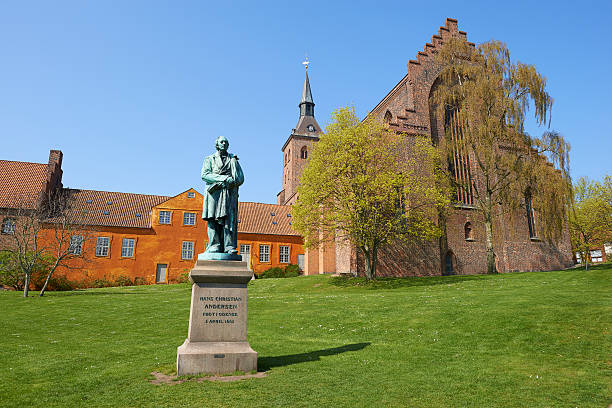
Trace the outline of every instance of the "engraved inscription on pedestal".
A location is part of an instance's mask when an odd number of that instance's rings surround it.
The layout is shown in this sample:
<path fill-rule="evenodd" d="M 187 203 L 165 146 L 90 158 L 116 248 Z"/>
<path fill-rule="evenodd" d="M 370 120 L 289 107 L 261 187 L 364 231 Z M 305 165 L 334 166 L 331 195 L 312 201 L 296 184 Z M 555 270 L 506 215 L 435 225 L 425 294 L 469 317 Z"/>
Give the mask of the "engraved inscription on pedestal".
<path fill-rule="evenodd" d="M 231 373 L 237 370 L 247 372 L 257 369 L 257 353 L 251 349 L 247 339 L 247 284 L 253 274 L 246 266 L 246 262 L 198 260 L 195 267 L 190 273 L 190 280 L 193 282 L 188 336 L 183 345 L 178 348 L 177 357 L 177 375 L 206 373 L 217 374 Z"/>

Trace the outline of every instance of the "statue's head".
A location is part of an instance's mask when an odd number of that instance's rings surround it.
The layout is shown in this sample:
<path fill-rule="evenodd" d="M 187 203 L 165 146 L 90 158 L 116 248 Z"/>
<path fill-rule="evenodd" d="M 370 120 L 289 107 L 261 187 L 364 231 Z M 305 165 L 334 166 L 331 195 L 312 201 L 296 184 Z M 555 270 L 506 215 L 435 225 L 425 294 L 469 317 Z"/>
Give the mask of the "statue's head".
<path fill-rule="evenodd" d="M 216 140 L 216 143 L 215 143 L 217 151 L 227 152 L 227 151 L 229 147 L 229 142 L 227 138 L 223 136 L 219 136 Z"/>

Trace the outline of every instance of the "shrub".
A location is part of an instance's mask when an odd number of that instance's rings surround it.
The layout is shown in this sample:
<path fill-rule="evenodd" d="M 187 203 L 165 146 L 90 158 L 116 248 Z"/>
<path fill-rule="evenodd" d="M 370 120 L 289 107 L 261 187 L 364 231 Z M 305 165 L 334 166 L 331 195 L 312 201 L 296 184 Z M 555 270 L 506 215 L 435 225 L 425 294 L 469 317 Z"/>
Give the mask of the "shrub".
<path fill-rule="evenodd" d="M 296 277 L 300 275 L 302 273 L 301 272 L 298 265 L 294 264 L 290 264 L 286 266 L 285 271 L 285 277 Z"/>
<path fill-rule="evenodd" d="M 100 279 L 96 279 L 91 282 L 89 286 L 93 288 L 99 288 L 112 287 L 113 285 L 114 284 L 110 281 L 104 278 Z"/>
<path fill-rule="evenodd" d="M 115 280 L 115 286 L 132 286 L 133 284 L 132 280 L 128 277 L 124 275 L 119 275 Z"/>
<path fill-rule="evenodd" d="M 277 267 L 273 267 L 266 270 L 262 273 L 260 277 L 265 279 L 266 278 L 280 278 L 285 277 L 285 272 L 283 268 Z"/>
<path fill-rule="evenodd" d="M 189 273 L 187 272 L 181 274 L 176 278 L 176 282 L 179 283 L 190 283 L 189 277 Z"/>
<path fill-rule="evenodd" d="M 68 291 L 76 289 L 76 283 L 68 280 L 65 276 L 58 276 L 56 277 L 51 277 L 48 285 L 47 290 L 52 291 Z"/>
<path fill-rule="evenodd" d="M 147 283 L 145 278 L 143 277 L 135 277 L 133 283 L 133 284 L 137 286 L 138 285 L 146 285 Z"/>

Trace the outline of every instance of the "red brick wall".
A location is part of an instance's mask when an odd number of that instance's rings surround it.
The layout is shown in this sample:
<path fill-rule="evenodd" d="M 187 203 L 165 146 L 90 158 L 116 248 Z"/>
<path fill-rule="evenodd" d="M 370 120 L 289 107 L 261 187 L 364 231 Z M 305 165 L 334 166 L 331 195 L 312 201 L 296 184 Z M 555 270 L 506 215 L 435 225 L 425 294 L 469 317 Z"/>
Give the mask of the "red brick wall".
<path fill-rule="evenodd" d="M 291 135 L 282 152 L 283 168 L 283 190 L 278 197 L 278 205 L 290 205 L 294 204 L 297 197 L 297 187 L 299 184 L 299 180 L 307 163 L 307 159 L 302 159 L 300 155 L 302 148 L 306 147 L 309 157 L 317 140 L 309 137 L 303 137 L 296 135 Z"/>
<path fill-rule="evenodd" d="M 463 274 L 486 273 L 486 251 L 482 218 L 474 209 L 455 208 L 448 214 L 445 224 L 445 234 L 441 241 L 407 245 L 392 245 L 381 251 L 377 276 L 439 275 L 444 272 L 446 248 L 454 254 L 454 273 Z M 441 69 L 434 61 L 435 49 L 452 36 L 466 37 L 466 33 L 459 31 L 457 21 L 449 18 L 445 24 L 417 56 L 415 60 L 409 61 L 407 74 L 369 114 L 383 122 L 387 110 L 392 114 L 390 129 L 403 132 L 408 141 L 414 135 L 423 135 L 431 138 L 434 142 L 443 135 L 442 123 L 436 119 L 435 112 L 429 105 L 429 96 Z M 530 239 L 526 214 L 515 214 L 514 218 L 506 217 L 494 224 L 495 248 L 499 272 L 560 269 L 573 265 L 569 235 L 566 229 L 561 240 L 556 244 Z M 354 255 L 356 272 L 363 274 L 364 266 L 362 256 L 357 250 Z M 465 222 L 471 222 L 473 240 L 465 240 Z M 353 270 L 343 258 L 343 264 L 338 266 L 338 270 Z"/>

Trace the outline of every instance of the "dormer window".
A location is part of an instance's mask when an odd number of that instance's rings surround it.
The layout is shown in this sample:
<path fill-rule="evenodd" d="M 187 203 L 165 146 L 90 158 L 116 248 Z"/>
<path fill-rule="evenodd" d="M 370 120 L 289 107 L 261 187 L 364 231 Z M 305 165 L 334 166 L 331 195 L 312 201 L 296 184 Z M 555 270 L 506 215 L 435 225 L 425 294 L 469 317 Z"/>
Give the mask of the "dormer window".
<path fill-rule="evenodd" d="M 190 198 L 195 198 L 195 192 L 188 192 L 187 197 Z"/>

